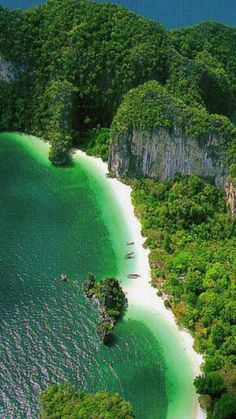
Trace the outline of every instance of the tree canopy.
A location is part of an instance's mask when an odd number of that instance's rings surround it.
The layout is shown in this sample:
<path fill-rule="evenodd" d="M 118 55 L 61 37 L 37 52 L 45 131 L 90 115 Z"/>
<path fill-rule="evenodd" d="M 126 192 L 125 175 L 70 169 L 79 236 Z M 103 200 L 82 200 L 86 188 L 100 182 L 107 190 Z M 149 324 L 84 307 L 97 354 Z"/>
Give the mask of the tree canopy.
<path fill-rule="evenodd" d="M 236 271 L 236 219 L 232 217 L 227 209 L 223 193 L 210 180 L 202 179 L 196 176 L 182 177 L 178 176 L 173 180 L 161 182 L 153 179 L 137 180 L 133 182 L 133 197 L 136 213 L 141 219 L 143 236 L 147 237 L 146 244 L 150 249 L 150 262 L 152 270 L 152 283 L 158 290 L 159 294 L 168 296 L 168 300 L 178 322 L 190 330 L 195 339 L 195 348 L 205 355 L 205 363 L 203 367 L 203 375 L 195 380 L 197 391 L 204 396 L 210 395 L 211 401 L 209 415 L 214 411 L 215 402 L 224 392 L 235 393 L 236 367 L 235 347 L 236 295 L 235 285 Z"/>
<path fill-rule="evenodd" d="M 236 75 L 235 44 L 236 30 L 216 23 L 206 23 L 192 28 L 168 32 L 160 25 L 116 5 L 96 3 L 85 0 L 49 0 L 46 4 L 24 11 L 10 11 L 0 6 L 0 58 L 13 64 L 15 77 L 12 83 L 1 82 L 0 129 L 19 130 L 44 137 L 52 143 L 51 159 L 57 161 L 69 148 L 73 140 L 79 141 L 85 130 L 95 128 L 99 125 L 108 128 L 125 94 L 131 89 L 149 81 L 154 80 L 167 86 L 169 92 L 189 106 L 228 116 L 232 115 L 236 105 Z M 106 158 L 107 154 L 103 146 L 100 153 Z M 57 97 L 59 101 L 55 106 Z"/>
<path fill-rule="evenodd" d="M 76 390 L 68 383 L 56 384 L 50 386 L 40 394 L 40 407 L 41 405 L 40 416 L 43 419 L 89 419 L 87 418 L 96 419 L 111 419 L 115 418 L 120 419 L 130 419 L 134 418 L 133 410 L 129 402 L 127 402 L 121 398 L 118 394 L 112 394 L 105 391 L 101 391 L 96 393 L 90 393 L 80 392 Z"/>

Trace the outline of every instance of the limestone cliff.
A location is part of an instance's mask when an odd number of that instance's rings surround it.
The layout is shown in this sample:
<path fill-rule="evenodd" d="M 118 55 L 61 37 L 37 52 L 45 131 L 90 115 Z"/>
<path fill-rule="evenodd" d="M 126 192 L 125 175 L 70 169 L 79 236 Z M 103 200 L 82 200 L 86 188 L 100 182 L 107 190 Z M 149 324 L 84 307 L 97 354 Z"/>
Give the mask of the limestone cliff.
<path fill-rule="evenodd" d="M 12 64 L 6 61 L 0 56 L 0 82 L 5 82 L 9 83 L 15 79 L 16 73 L 16 72 Z"/>
<path fill-rule="evenodd" d="M 231 182 L 228 178 L 225 184 L 225 187 L 226 201 L 229 207 L 232 214 L 233 215 L 235 216 L 236 214 L 236 185 Z"/>
<path fill-rule="evenodd" d="M 227 143 L 233 134 L 234 129 L 226 118 L 215 115 L 210 115 L 202 108 L 197 110 L 188 108 L 179 100 L 170 96 L 166 90 L 155 82 L 150 82 L 132 91 L 127 95 L 114 120 L 112 132 L 112 141 L 110 149 L 109 168 L 119 178 L 126 176 L 151 177 L 163 180 L 172 178 L 178 173 L 185 175 L 195 174 L 199 176 L 214 177 L 217 185 L 223 185 L 227 169 L 224 163 L 224 156 Z"/>
<path fill-rule="evenodd" d="M 116 174 L 119 178 L 133 175 L 137 176 L 152 177 L 164 180 L 172 178 L 178 173 L 185 175 L 195 174 L 201 176 L 210 176 L 216 178 L 216 184 L 222 184 L 224 175 L 226 170 L 221 157 L 219 150 L 222 139 L 210 134 L 204 143 L 188 136 L 182 136 L 178 131 L 170 133 L 167 130 L 160 128 L 153 132 L 144 131 L 134 128 L 132 132 L 121 134 L 119 138 L 113 137 L 113 141 L 110 152 L 110 170 Z"/>

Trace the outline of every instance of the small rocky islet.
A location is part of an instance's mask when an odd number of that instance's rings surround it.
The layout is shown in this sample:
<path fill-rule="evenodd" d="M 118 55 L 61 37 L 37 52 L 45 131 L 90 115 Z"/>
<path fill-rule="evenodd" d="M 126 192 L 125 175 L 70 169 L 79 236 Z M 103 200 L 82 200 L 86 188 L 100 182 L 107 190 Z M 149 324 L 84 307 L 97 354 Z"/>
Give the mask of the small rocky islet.
<path fill-rule="evenodd" d="M 126 296 L 120 285 L 119 281 L 114 278 L 106 278 L 97 284 L 95 276 L 91 273 L 89 273 L 83 284 L 84 292 L 87 298 L 92 299 L 98 306 L 101 311 L 101 319 L 97 327 L 97 332 L 102 341 L 105 345 L 112 343 L 114 336 L 112 332 L 117 322 L 122 316 L 124 310 L 128 303 Z"/>

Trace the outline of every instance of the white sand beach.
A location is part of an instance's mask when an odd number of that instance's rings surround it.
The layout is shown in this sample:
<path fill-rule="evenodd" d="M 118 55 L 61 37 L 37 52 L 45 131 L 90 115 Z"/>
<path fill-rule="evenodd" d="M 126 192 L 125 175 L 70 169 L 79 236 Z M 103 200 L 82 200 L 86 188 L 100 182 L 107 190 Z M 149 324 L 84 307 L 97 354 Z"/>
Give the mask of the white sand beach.
<path fill-rule="evenodd" d="M 188 355 L 191 357 L 193 370 L 195 375 L 200 374 L 200 366 L 203 361 L 202 356 L 193 350 L 193 339 L 189 333 L 179 328 L 171 311 L 165 308 L 163 300 L 157 296 L 157 292 L 150 284 L 151 279 L 149 262 L 148 258 L 149 250 L 143 247 L 145 240 L 141 233 L 141 225 L 134 213 L 134 208 L 131 199 L 131 187 L 113 178 L 107 178 L 108 168 L 107 164 L 103 162 L 100 158 L 90 157 L 80 150 L 73 149 L 73 153 L 81 159 L 88 160 L 95 170 L 99 171 L 110 185 L 119 203 L 121 209 L 125 215 L 126 222 L 129 227 L 130 239 L 135 242 L 136 270 L 140 276 L 139 280 L 131 280 L 126 290 L 128 298 L 129 305 L 135 304 L 136 306 L 140 306 L 160 315 L 166 319 L 174 332 L 179 334 L 184 345 L 184 350 L 188 351 Z M 192 415 L 192 419 L 204 419 L 206 416 L 205 412 L 200 408 L 198 401 L 196 401 L 196 408 Z"/>

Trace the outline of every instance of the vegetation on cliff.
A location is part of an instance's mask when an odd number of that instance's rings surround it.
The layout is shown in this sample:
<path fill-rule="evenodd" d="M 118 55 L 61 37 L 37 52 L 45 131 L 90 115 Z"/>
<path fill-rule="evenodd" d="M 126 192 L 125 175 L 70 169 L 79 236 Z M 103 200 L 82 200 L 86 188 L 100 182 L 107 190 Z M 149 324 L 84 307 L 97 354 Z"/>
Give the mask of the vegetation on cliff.
<path fill-rule="evenodd" d="M 96 278 L 91 274 L 89 274 L 84 282 L 84 289 L 85 293 L 88 298 L 93 298 L 98 303 L 100 308 L 102 312 L 102 319 L 97 328 L 97 331 L 102 340 L 105 344 L 110 342 L 112 338 L 112 331 L 116 323 L 122 315 L 124 308 L 127 303 L 126 297 L 120 285 L 118 280 L 114 278 L 106 278 L 100 282 L 96 284 Z"/>
<path fill-rule="evenodd" d="M 100 157 L 102 158 L 102 160 L 106 161 L 108 160 L 111 135 L 111 130 L 108 128 L 103 128 L 99 126 L 98 127 L 91 129 L 85 130 L 83 134 L 81 136 L 79 143 L 81 149 L 85 150 L 88 155 Z"/>
<path fill-rule="evenodd" d="M 65 155 L 73 140 L 79 142 L 85 130 L 90 130 L 98 126 L 109 127 L 116 112 L 125 94 L 131 89 L 153 79 L 167 87 L 170 94 L 181 99 L 186 105 L 199 110 L 196 124 L 201 132 L 201 118 L 207 118 L 204 109 L 211 113 L 216 113 L 230 116 L 236 108 L 235 49 L 236 30 L 216 23 L 206 23 L 193 28 L 168 32 L 160 25 L 147 19 L 140 17 L 118 6 L 110 4 L 98 4 L 82 0 L 50 0 L 45 4 L 26 11 L 11 11 L 0 7 L 0 54 L 3 59 L 12 63 L 17 72 L 17 78 L 11 83 L 1 82 L 2 99 L 0 106 L 0 129 L 19 130 L 44 137 L 52 143 L 51 159 L 56 162 L 65 160 Z M 106 159 L 105 142 L 100 154 Z M 96 146 L 96 153 L 100 153 L 100 148 Z"/>
<path fill-rule="evenodd" d="M 221 137 L 225 137 L 226 141 L 236 137 L 236 129 L 230 122 L 228 118 L 220 115 L 210 114 L 202 107 L 187 106 L 182 100 L 169 93 L 168 89 L 155 81 L 151 81 L 129 91 L 126 95 L 113 121 L 112 128 L 114 137 L 117 133 L 128 132 L 134 128 L 143 131 L 152 132 L 160 128 L 165 129 L 171 133 L 174 128 L 178 134 L 182 136 L 189 136 L 204 141 L 206 137 L 212 134 Z"/>
<path fill-rule="evenodd" d="M 179 323 L 188 328 L 194 336 L 196 349 L 205 354 L 205 362 L 202 376 L 195 381 L 198 392 L 204 395 L 203 401 L 211 414 L 217 407 L 216 403 L 221 396 L 228 391 L 230 395 L 230 404 L 235 394 L 236 370 L 235 366 L 236 356 L 235 350 L 236 292 L 235 288 L 236 268 L 236 221 L 227 210 L 223 193 L 210 182 L 205 181 L 195 176 L 183 178 L 179 177 L 173 180 L 162 182 L 150 179 L 135 181 L 133 185 L 133 198 L 137 215 L 141 218 L 143 234 L 147 238 L 146 245 L 151 249 L 150 260 L 152 271 L 152 283 L 158 289 L 160 294 L 168 295 L 168 300 Z"/>
<path fill-rule="evenodd" d="M 188 105 L 198 107 L 204 106 L 209 113 L 213 113 L 222 114 L 230 117 L 236 106 L 235 99 L 235 88 L 227 74 L 222 64 L 213 56 L 212 56 L 208 50 L 200 50 L 194 59 L 192 59 L 182 55 L 172 47 L 169 60 L 169 78 L 167 84 L 168 88 L 174 95 L 179 97 Z"/>
<path fill-rule="evenodd" d="M 229 115 L 236 107 L 236 58 L 234 46 L 236 43 L 236 28 L 227 26 L 214 22 L 205 22 L 190 28 L 180 29 L 170 32 L 170 37 L 172 45 L 179 54 L 190 62 L 195 63 L 203 64 L 205 68 L 204 74 L 202 78 L 202 85 L 200 86 L 205 104 L 209 112 L 223 113 Z"/>
<path fill-rule="evenodd" d="M 56 384 L 49 386 L 46 390 L 41 393 L 40 398 L 41 409 L 40 410 L 40 416 L 42 419 L 83 418 L 100 419 L 98 418 L 109 419 L 113 418 L 122 419 L 130 419 L 134 418 L 133 410 L 129 402 L 125 401 L 117 394 L 112 394 L 105 391 L 101 391 L 96 393 L 87 393 L 78 391 L 69 384 L 65 383 L 63 384 Z"/>
<path fill-rule="evenodd" d="M 197 174 L 195 175 L 216 177 L 218 185 L 224 183 L 226 174 L 235 177 L 236 129 L 234 125 L 225 115 L 211 114 L 201 105 L 194 106 L 194 102 L 189 105 L 171 93 L 168 86 L 163 86 L 155 81 L 150 81 L 136 88 L 130 90 L 125 96 L 112 123 L 110 156 L 109 165 L 110 170 L 120 177 L 127 176 L 158 177 L 162 179 L 172 178 L 178 172 L 184 175 Z"/>
<path fill-rule="evenodd" d="M 131 88 L 153 78 L 161 81 L 165 81 L 166 69 L 166 55 L 164 45 L 167 34 L 161 26 L 115 5 L 94 3 L 83 0 L 49 0 L 46 4 L 23 12 L 12 12 L 0 7 L 0 54 L 7 61 L 13 62 L 19 70 L 19 78 L 11 85 L 4 83 L 4 95 L 0 110 L 0 129 L 20 129 L 44 138 L 52 142 L 51 158 L 60 156 L 70 147 L 72 139 L 77 139 L 80 135 L 78 131 L 95 127 L 99 124 L 103 126 L 109 126 L 123 95 Z M 54 108 L 56 98 L 59 98 L 59 104 Z M 19 102 L 14 101 L 17 96 Z"/>

